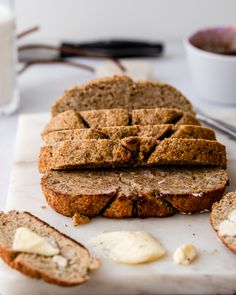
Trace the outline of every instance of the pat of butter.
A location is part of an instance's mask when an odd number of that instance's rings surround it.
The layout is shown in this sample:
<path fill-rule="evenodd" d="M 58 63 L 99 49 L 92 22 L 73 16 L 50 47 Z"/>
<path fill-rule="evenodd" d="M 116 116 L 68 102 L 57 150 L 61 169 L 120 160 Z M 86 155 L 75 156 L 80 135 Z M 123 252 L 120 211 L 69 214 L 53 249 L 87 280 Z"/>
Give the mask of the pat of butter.
<path fill-rule="evenodd" d="M 30 253 L 38 254 L 47 256 L 51 256 L 55 255 L 59 253 L 59 249 L 53 247 L 43 238 L 27 228 L 23 227 L 19 227 L 16 231 L 14 238 L 12 250 L 16 251 Z"/>
<path fill-rule="evenodd" d="M 176 249 L 173 255 L 173 259 L 176 264 L 181 264 L 185 265 L 189 264 L 195 259 L 197 255 L 197 251 L 195 247 L 191 244 L 184 244 Z"/>
<path fill-rule="evenodd" d="M 229 214 L 228 219 L 233 222 L 236 223 L 236 209 L 235 209 Z"/>
<path fill-rule="evenodd" d="M 89 241 L 89 245 L 94 249 L 97 254 L 107 257 L 119 263 L 130 264 L 136 264 L 154 261 L 161 257 L 165 254 L 165 249 L 160 245 L 158 241 L 151 236 L 148 232 L 142 231 L 133 232 L 125 231 L 117 231 L 115 232 L 110 232 L 101 234 L 94 238 Z"/>
<path fill-rule="evenodd" d="M 68 262 L 66 258 L 60 255 L 56 255 L 51 259 L 60 267 L 65 267 L 67 266 Z"/>
<path fill-rule="evenodd" d="M 221 236 L 236 236 L 236 223 L 233 222 L 229 220 L 223 220 L 219 225 L 218 229 L 220 237 Z"/>
<path fill-rule="evenodd" d="M 127 59 L 123 60 L 122 58 L 121 63 L 124 67 L 127 70 L 124 72 L 114 63 L 110 61 L 105 62 L 98 66 L 97 66 L 95 71 L 96 77 L 106 77 L 114 75 L 126 75 L 130 77 L 135 80 L 148 80 L 152 78 L 152 70 L 151 63 L 148 62 L 143 60 L 133 59 Z"/>

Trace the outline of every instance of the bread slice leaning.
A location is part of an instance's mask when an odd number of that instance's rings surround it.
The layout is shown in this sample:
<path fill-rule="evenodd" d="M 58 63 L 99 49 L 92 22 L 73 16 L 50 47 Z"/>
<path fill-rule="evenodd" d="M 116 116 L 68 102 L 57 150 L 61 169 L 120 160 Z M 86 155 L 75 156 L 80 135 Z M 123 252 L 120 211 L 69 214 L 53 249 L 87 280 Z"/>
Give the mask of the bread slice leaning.
<path fill-rule="evenodd" d="M 102 109 L 125 108 L 132 109 L 164 107 L 181 109 L 186 112 L 194 112 L 191 104 L 185 97 L 185 96 L 176 89 L 170 85 L 157 82 L 143 81 L 134 82 L 126 76 L 114 76 L 112 77 L 99 79 L 91 81 L 83 85 L 75 87 L 65 91 L 64 95 L 56 101 L 51 110 L 52 116 L 55 116 L 59 113 L 69 110 L 76 110 L 81 111 L 95 109 Z"/>
<path fill-rule="evenodd" d="M 216 232 L 218 237 L 228 248 L 236 253 L 236 237 L 219 235 L 219 233 L 218 228 L 220 223 L 228 218 L 229 214 L 235 209 L 236 209 L 236 192 L 231 192 L 227 194 L 218 202 L 216 203 L 212 206 L 212 211 L 210 217 L 210 222 L 212 227 Z"/>
<path fill-rule="evenodd" d="M 77 242 L 66 236 L 36 217 L 27 212 L 11 211 L 7 213 L 0 212 L 0 256 L 7 264 L 28 276 L 43 280 L 49 283 L 65 286 L 69 286 L 78 285 L 89 280 L 89 273 L 90 271 L 98 268 L 100 264 L 98 260 L 90 256 L 90 255 L 87 249 Z M 25 227 L 37 234 L 56 246 L 60 251 L 60 255 L 67 259 L 67 266 L 63 267 L 57 265 L 51 257 L 29 253 L 16 252 L 12 250 L 13 241 L 16 230 L 19 227 Z"/>
<path fill-rule="evenodd" d="M 228 177 L 227 173 L 224 169 L 216 168 L 192 168 L 168 167 L 166 168 L 144 168 L 111 170 L 63 171 L 52 171 L 42 177 L 41 184 L 43 193 L 49 205 L 56 211 L 61 214 L 68 216 L 72 216 L 76 213 L 91 217 L 98 215 L 112 218 L 135 217 L 160 217 L 169 216 L 177 212 L 189 213 L 200 212 L 206 209 L 210 209 L 213 203 L 221 198 L 228 183 Z"/>

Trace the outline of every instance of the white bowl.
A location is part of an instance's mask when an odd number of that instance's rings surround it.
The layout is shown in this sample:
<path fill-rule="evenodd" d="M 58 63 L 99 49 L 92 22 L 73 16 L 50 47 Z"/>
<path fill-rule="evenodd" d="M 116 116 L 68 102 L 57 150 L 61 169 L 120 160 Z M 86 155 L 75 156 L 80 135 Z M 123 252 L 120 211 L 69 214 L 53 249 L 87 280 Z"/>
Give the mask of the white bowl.
<path fill-rule="evenodd" d="M 194 84 L 200 96 L 210 101 L 225 104 L 236 104 L 236 31 L 236 27 L 223 27 L 219 28 L 204 29 L 193 34 L 184 40 L 187 56 Z M 234 52 L 235 55 L 227 55 L 228 51 Z M 219 51 L 225 54 L 217 53 Z"/>

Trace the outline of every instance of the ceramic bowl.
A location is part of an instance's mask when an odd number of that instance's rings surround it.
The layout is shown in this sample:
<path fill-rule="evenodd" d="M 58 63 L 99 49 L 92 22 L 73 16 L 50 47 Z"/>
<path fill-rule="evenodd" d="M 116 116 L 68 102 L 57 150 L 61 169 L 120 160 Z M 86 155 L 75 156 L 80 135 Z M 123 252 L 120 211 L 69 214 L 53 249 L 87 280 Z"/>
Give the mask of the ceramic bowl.
<path fill-rule="evenodd" d="M 185 39 L 184 42 L 185 47 L 194 85 L 195 85 L 196 89 L 201 97 L 210 101 L 225 104 L 236 104 L 236 27 L 231 27 L 221 27 L 205 29 L 196 32 Z"/>

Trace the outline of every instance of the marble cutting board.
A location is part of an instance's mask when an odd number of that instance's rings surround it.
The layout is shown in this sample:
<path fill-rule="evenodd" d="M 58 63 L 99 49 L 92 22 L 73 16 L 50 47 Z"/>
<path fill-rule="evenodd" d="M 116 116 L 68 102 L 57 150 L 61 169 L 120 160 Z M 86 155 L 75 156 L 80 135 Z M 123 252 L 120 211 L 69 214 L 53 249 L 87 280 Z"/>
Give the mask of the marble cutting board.
<path fill-rule="evenodd" d="M 42 127 L 49 118 L 49 114 L 32 114 L 20 116 L 16 145 L 15 161 L 12 174 L 6 208 L 8 210 L 13 209 L 29 211 L 66 234 L 86 245 L 88 239 L 104 231 L 123 230 L 147 230 L 160 241 L 167 251 L 166 256 L 160 260 L 149 264 L 134 266 L 120 265 L 106 259 L 102 259 L 102 267 L 91 275 L 91 280 L 86 284 L 71 288 L 63 288 L 51 285 L 37 280 L 31 279 L 12 269 L 0 261 L 0 295 L 11 295 L 78 294 L 101 294 L 105 295 L 120 294 L 233 294 L 236 290 L 236 256 L 223 246 L 217 239 L 209 224 L 209 213 L 198 214 L 189 216 L 179 214 L 168 218 L 158 218 L 114 220 L 97 217 L 88 224 L 75 228 L 72 224 L 71 219 L 57 214 L 46 204 L 40 188 L 40 176 L 37 169 L 37 157 L 39 148 L 42 143 L 39 135 Z M 194 263 L 188 266 L 181 266 L 173 263 L 172 256 L 174 249 L 184 243 L 193 243 L 199 251 L 199 257 Z M 228 158 L 228 169 L 230 176 L 230 185 L 226 191 L 236 190 L 236 143 L 222 135 L 217 134 L 218 140 L 226 145 Z M 42 209 L 41 205 L 46 205 L 46 209 Z"/>

